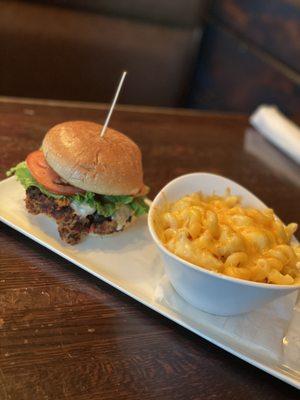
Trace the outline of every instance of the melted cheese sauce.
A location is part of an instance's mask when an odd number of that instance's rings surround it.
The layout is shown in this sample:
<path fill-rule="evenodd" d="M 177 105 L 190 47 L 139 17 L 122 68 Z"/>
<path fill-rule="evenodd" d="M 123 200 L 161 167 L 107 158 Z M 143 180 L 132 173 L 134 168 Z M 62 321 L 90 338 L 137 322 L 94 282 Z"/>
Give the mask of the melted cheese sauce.
<path fill-rule="evenodd" d="M 89 215 L 93 214 L 96 210 L 94 207 L 92 207 L 85 203 L 79 203 L 75 201 L 73 201 L 70 205 L 71 207 L 75 212 L 78 215 L 82 218 L 84 218 L 88 216 Z"/>
<path fill-rule="evenodd" d="M 279 220 L 271 209 L 259 210 L 249 207 L 242 207 L 239 197 L 228 194 L 224 196 L 206 196 L 200 193 L 194 193 L 166 206 L 157 212 L 155 223 L 157 232 L 164 245 L 172 252 L 178 256 L 196 265 L 230 276 L 253 281 L 280 284 L 289 284 L 300 283 L 300 247 L 291 243 L 292 236 L 297 228 L 297 223 L 292 223 L 286 226 Z"/>
<path fill-rule="evenodd" d="M 132 210 L 127 206 L 126 205 L 122 205 L 118 210 L 112 217 L 112 221 L 113 220 L 117 222 L 117 231 L 122 230 L 125 225 L 127 221 L 133 214 Z"/>

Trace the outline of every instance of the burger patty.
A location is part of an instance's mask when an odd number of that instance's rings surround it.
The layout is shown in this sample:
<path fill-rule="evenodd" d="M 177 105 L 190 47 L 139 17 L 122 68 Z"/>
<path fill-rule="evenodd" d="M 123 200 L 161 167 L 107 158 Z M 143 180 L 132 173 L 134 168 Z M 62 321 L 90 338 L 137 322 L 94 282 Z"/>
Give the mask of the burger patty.
<path fill-rule="evenodd" d="M 67 198 L 59 199 L 51 198 L 42 193 L 37 187 L 31 186 L 26 191 L 26 196 L 25 201 L 28 212 L 36 215 L 42 213 L 52 217 L 56 220 L 60 236 L 62 240 L 69 244 L 74 245 L 78 243 L 89 233 L 93 233 L 102 235 L 106 234 L 110 234 L 117 231 L 117 222 L 111 219 L 111 217 L 104 217 L 95 212 L 95 213 L 83 218 L 76 214 L 72 207 L 70 206 L 70 202 Z"/>

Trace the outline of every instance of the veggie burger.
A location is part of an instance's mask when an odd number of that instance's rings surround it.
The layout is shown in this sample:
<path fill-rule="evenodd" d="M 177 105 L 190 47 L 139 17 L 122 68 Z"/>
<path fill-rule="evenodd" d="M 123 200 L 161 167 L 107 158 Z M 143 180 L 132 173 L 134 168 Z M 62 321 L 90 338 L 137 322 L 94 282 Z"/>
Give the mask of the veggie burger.
<path fill-rule="evenodd" d="M 32 214 L 45 214 L 55 219 L 61 239 L 65 242 L 72 245 L 77 244 L 89 233 L 104 235 L 123 230 L 134 218 L 148 212 L 148 207 L 145 202 L 145 196 L 148 190 L 143 181 L 142 159 L 140 149 L 133 141 L 123 134 L 107 127 L 104 137 L 99 137 L 102 126 L 93 122 L 81 121 L 71 121 L 59 124 L 50 129 L 45 136 L 41 149 L 30 153 L 25 160 L 9 171 L 8 175 L 14 174 L 27 191 L 25 201 L 28 212 Z"/>

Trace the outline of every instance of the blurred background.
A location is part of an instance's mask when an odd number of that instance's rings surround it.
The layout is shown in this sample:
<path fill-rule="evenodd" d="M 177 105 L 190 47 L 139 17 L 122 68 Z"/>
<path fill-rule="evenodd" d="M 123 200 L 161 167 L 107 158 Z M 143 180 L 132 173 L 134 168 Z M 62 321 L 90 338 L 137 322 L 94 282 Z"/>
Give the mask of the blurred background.
<path fill-rule="evenodd" d="M 300 2 L 296 0 L 209 0 L 40 0 L 0 1 L 0 96 L 10 96 L 101 102 L 110 102 L 122 69 L 127 69 L 129 74 L 119 102 L 125 104 L 193 108 L 224 111 L 251 112 L 260 103 L 276 103 L 286 114 L 300 113 Z"/>

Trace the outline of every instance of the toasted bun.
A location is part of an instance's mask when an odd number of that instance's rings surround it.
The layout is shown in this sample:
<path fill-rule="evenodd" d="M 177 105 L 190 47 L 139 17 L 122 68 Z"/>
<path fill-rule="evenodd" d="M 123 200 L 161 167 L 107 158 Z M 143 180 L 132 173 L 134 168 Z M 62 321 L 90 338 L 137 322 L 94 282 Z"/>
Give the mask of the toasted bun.
<path fill-rule="evenodd" d="M 71 121 L 59 124 L 50 129 L 47 133 L 43 141 L 42 147 L 46 160 L 56 173 L 69 183 L 79 188 L 100 194 L 113 195 L 135 195 L 144 191 L 141 155 L 139 147 L 125 135 L 108 127 L 104 136 L 100 138 L 101 125 L 92 122 L 82 121 Z"/>

